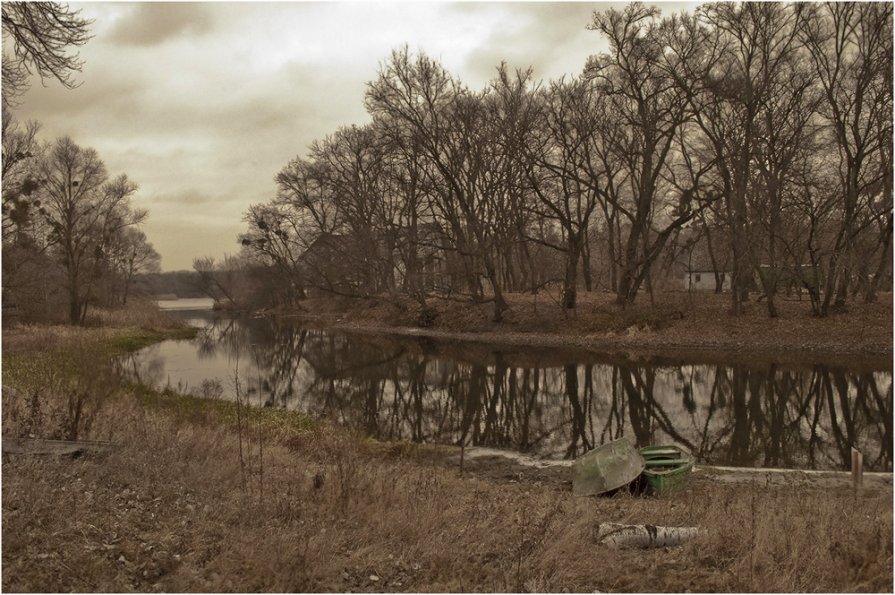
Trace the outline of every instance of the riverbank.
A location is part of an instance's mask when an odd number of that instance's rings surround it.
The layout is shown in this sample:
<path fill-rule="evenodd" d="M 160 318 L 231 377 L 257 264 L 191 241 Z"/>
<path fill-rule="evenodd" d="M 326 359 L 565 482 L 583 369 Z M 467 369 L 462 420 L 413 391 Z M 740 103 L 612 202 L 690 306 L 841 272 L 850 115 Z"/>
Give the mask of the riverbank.
<path fill-rule="evenodd" d="M 21 399 L 4 398 L 3 435 L 55 438 L 74 426 L 79 439 L 108 441 L 115 445 L 107 454 L 85 454 L 78 458 L 13 455 L 3 456 L 3 589 L 9 591 L 610 591 L 888 591 L 892 589 L 892 481 L 870 482 L 861 494 L 853 494 L 849 482 L 755 481 L 740 485 L 713 480 L 711 473 L 695 473 L 686 491 L 659 499 L 620 494 L 606 498 L 573 497 L 566 469 L 554 469 L 552 477 L 534 468 L 474 456 L 467 459 L 461 474 L 458 449 L 420 445 L 377 443 L 299 413 L 270 409 L 247 409 L 228 403 L 119 384 L 104 363 L 134 330 L 33 328 L 4 333 L 4 382 L 17 387 Z M 602 522 L 697 526 L 703 531 L 695 541 L 677 548 L 647 551 L 614 550 L 594 542 L 595 528 Z"/>
<path fill-rule="evenodd" d="M 705 358 L 840 358 L 892 360 L 892 295 L 884 292 L 874 304 L 852 303 L 848 309 L 823 318 L 813 317 L 808 299 L 779 299 L 777 319 L 768 319 L 764 303 L 747 303 L 745 315 L 737 317 L 730 315 L 728 294 L 668 292 L 656 296 L 656 304 L 650 304 L 647 296 L 626 309 L 615 304 L 611 295 L 603 293 L 582 294 L 578 308 L 567 315 L 558 307 L 557 296 L 511 294 L 507 298 L 511 308 L 501 323 L 491 321 L 493 305 L 430 298 L 425 318 L 420 305 L 404 297 L 363 299 L 338 297 L 316 297 L 297 303 L 295 307 L 277 312 L 281 315 L 340 330 L 422 336 L 445 340 L 484 342 L 493 344 L 571 347 L 596 351 Z"/>

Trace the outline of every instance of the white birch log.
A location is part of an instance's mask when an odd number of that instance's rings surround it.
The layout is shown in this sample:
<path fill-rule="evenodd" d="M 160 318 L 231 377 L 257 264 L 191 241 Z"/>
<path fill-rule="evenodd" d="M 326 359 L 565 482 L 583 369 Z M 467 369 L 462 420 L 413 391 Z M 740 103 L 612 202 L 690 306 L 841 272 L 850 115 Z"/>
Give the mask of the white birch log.
<path fill-rule="evenodd" d="M 651 525 L 628 525 L 613 523 L 602 523 L 596 528 L 595 541 L 599 544 L 604 544 L 615 547 L 655 548 L 675 546 L 688 542 L 698 535 L 697 527 L 666 527 Z"/>

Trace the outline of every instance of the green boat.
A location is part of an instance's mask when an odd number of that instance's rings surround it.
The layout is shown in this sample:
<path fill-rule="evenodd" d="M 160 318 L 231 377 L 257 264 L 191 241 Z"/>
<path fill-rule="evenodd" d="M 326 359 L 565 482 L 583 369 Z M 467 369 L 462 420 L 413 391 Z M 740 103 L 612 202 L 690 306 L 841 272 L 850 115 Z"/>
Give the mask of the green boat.
<path fill-rule="evenodd" d="M 644 460 L 634 444 L 628 438 L 623 438 L 601 445 L 578 458 L 573 465 L 573 493 L 580 495 L 596 495 L 612 491 L 627 485 L 638 478 L 644 469 Z"/>
<path fill-rule="evenodd" d="M 645 468 L 642 474 L 648 492 L 660 495 L 679 489 L 686 484 L 693 467 L 694 461 L 692 455 L 685 450 L 675 445 L 657 445 L 640 448 L 640 453 L 643 457 L 645 462 Z"/>

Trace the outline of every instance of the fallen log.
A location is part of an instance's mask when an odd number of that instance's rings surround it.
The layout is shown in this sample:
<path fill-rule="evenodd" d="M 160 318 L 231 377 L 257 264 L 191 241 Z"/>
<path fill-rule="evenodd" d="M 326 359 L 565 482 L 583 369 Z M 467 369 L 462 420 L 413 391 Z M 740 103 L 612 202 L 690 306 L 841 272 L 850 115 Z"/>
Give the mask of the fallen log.
<path fill-rule="evenodd" d="M 85 453 L 106 453 L 113 449 L 116 445 L 110 442 L 90 441 L 77 441 L 7 438 L 2 438 L 2 454 L 7 455 L 38 455 L 75 456 Z"/>
<path fill-rule="evenodd" d="M 628 525 L 613 523 L 600 523 L 597 528 L 595 534 L 595 543 L 618 547 L 655 548 L 681 545 L 693 539 L 698 533 L 698 529 L 694 527 L 666 527 L 651 525 Z"/>

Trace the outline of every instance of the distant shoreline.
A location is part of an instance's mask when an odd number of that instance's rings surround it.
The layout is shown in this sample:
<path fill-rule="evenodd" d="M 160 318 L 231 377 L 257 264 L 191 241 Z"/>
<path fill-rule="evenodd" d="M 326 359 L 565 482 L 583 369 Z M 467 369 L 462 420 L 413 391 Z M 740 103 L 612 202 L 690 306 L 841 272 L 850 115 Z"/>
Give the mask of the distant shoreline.
<path fill-rule="evenodd" d="M 299 303 L 298 308 L 283 308 L 265 314 L 347 332 L 428 338 L 443 341 L 522 347 L 563 348 L 637 357 L 683 358 L 709 362 L 758 362 L 825 363 L 831 365 L 868 365 L 875 369 L 892 369 L 892 319 L 890 294 L 882 294 L 879 303 L 853 307 L 852 311 L 824 318 L 803 315 L 805 303 L 788 304 L 780 318 L 770 319 L 752 303 L 753 311 L 737 319 L 726 314 L 724 296 L 699 296 L 696 305 L 681 304 L 679 295 L 653 308 L 648 305 L 616 312 L 606 298 L 580 306 L 576 318 L 562 319 L 560 309 L 550 303 L 540 305 L 537 313 L 532 312 L 531 296 L 514 296 L 513 314 L 506 323 L 491 323 L 487 316 L 488 305 L 431 299 L 431 307 L 439 313 L 431 327 L 422 327 L 413 323 L 419 306 L 410 302 L 384 299 L 338 299 L 312 298 Z"/>

